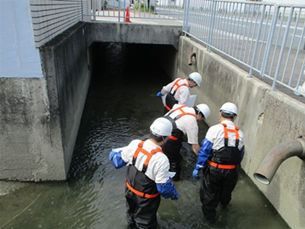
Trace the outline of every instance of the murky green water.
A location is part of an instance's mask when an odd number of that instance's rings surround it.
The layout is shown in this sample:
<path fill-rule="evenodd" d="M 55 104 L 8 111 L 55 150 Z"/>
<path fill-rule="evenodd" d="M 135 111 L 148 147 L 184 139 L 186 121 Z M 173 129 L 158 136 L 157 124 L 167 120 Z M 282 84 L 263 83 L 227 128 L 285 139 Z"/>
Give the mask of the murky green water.
<path fill-rule="evenodd" d="M 144 139 L 148 137 L 149 127 L 154 119 L 162 115 L 163 109 L 160 99 L 154 96 L 168 80 L 164 72 L 154 64 L 153 57 L 143 55 L 144 46 L 107 44 L 95 48 L 98 54 L 96 65 L 75 147 L 73 158 L 67 182 L 27 183 L 16 191 L 4 196 L 0 196 L 0 228 L 29 229 L 38 228 L 83 229 L 117 229 L 126 228 L 125 213 L 124 183 L 126 168 L 116 170 L 108 160 L 108 154 L 112 148 L 124 146 L 134 139 Z M 219 228 L 239 228 L 246 229 L 256 228 L 280 229 L 289 228 L 270 204 L 242 171 L 240 171 L 239 180 L 230 205 L 226 210 L 218 209 L 218 219 L 216 225 L 210 226 L 203 218 L 199 196 L 200 181 L 192 179 L 192 171 L 196 162 L 196 156 L 183 149 L 183 163 L 182 180 L 175 183 L 181 198 L 177 201 L 162 199 L 158 213 L 160 228 L 192 229 Z M 204 123 L 200 123 L 200 141 L 203 138 L 208 127 Z"/>

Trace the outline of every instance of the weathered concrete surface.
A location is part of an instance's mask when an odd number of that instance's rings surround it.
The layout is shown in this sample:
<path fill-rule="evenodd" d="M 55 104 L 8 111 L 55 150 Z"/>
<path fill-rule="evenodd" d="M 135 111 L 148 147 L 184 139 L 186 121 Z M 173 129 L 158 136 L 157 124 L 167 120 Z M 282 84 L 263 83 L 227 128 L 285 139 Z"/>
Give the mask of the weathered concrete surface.
<path fill-rule="evenodd" d="M 57 180 L 65 180 L 68 172 L 80 121 L 90 80 L 90 73 L 88 69 L 87 51 L 85 31 L 85 24 L 81 23 L 69 29 L 48 43 L 40 49 L 44 77 L 35 79 L 15 78 L 0 78 L 0 85 L 1 111 L 1 118 L 0 123 L 1 131 L 0 146 L 1 144 L 0 159 L 0 179 L 28 181 Z"/>
<path fill-rule="evenodd" d="M 42 180 L 48 177 L 54 177 L 54 179 L 62 179 L 65 175 L 63 163 L 63 155 L 61 149 L 61 142 L 59 128 L 53 128 L 57 120 L 50 116 L 49 105 L 49 100 L 47 94 L 47 84 L 44 78 L 29 79 L 9 78 L 0 78 L 1 118 L 1 134 L 0 143 L 1 147 L 0 174 L 0 179 L 21 180 Z"/>
<path fill-rule="evenodd" d="M 178 49 L 179 41 L 179 37 L 182 32 L 182 27 L 172 25 L 168 26 L 143 24 L 121 23 L 109 23 L 93 22 L 87 24 L 88 33 L 88 46 L 95 42 L 116 42 L 123 43 L 146 44 L 152 44 L 156 45 L 158 44 L 167 45 L 171 45 Z"/>
<path fill-rule="evenodd" d="M 283 162 L 272 180 L 270 185 L 262 185 L 253 178 L 253 174 L 261 161 L 268 151 L 278 144 L 290 140 L 295 139 L 302 134 L 305 138 L 305 104 L 301 103 L 279 91 L 271 91 L 271 87 L 256 78 L 249 78 L 247 72 L 240 69 L 221 57 L 213 53 L 209 53 L 204 47 L 197 43 L 186 37 L 181 37 L 179 49 L 177 76 L 184 76 L 195 70 L 200 72 L 204 77 L 201 88 L 192 92 L 198 94 L 196 103 L 207 103 L 211 109 L 211 116 L 206 120 L 209 126 L 219 123 L 219 109 L 224 102 L 230 101 L 236 103 L 239 109 L 239 114 L 235 123 L 244 131 L 246 139 L 245 155 L 242 165 L 243 169 L 274 206 L 291 228 L 305 228 L 305 162 L 297 157 L 290 158 Z M 195 66 L 188 66 L 188 55 L 195 51 L 197 61 Z"/>
<path fill-rule="evenodd" d="M 41 48 L 41 54 L 44 73 L 48 82 L 48 95 L 50 99 L 50 114 L 58 118 L 60 122 L 57 126 L 60 129 L 62 137 L 62 153 L 64 156 L 64 161 L 65 175 L 67 175 L 71 160 L 81 118 L 90 82 L 90 76 L 86 38 L 86 25 L 83 23 L 79 23 L 66 31 L 59 36 L 49 42 Z"/>

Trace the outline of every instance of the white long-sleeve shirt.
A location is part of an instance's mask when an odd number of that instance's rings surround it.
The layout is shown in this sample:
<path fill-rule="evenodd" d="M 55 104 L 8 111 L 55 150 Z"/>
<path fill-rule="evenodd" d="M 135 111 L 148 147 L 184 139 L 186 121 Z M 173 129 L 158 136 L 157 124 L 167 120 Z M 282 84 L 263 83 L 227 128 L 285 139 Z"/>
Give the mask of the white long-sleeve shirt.
<path fill-rule="evenodd" d="M 177 128 L 183 132 L 187 137 L 187 140 L 189 144 L 198 144 L 198 125 L 196 117 L 195 117 L 191 115 L 184 115 L 175 121 Z M 182 108 L 184 112 L 189 113 L 196 115 L 194 108 L 190 107 L 184 107 Z M 176 116 L 182 114 L 182 112 L 178 109 L 169 115 L 170 117 L 174 119 Z M 183 106 L 181 105 L 175 104 L 172 109 L 173 110 L 177 109 L 178 108 Z"/>
<path fill-rule="evenodd" d="M 179 87 L 174 96 L 178 103 L 179 104 L 185 105 L 188 100 L 189 100 L 190 96 L 190 90 L 189 85 L 187 79 L 182 79 L 178 82 L 178 86 L 179 85 L 185 84 L 189 86 L 183 86 Z M 181 78 L 178 78 L 176 79 L 170 83 L 163 87 L 161 91 L 162 95 L 165 95 L 169 93 L 172 87 L 175 83 L 175 82 L 179 80 Z M 174 88 L 175 89 L 176 85 Z"/>
<path fill-rule="evenodd" d="M 218 124 L 209 128 L 206 134 L 205 138 L 213 144 L 212 150 L 213 149 L 217 150 L 224 146 L 224 128 L 222 124 Z M 235 142 L 236 138 L 235 137 L 235 133 L 229 132 L 228 133 L 228 146 L 235 146 Z M 245 144 L 244 139 L 244 135 L 242 131 L 240 130 L 238 131 L 239 135 L 239 144 L 238 148 L 241 149 L 244 145 Z M 235 129 L 235 126 L 233 122 L 225 120 L 226 121 L 222 121 L 222 123 L 226 124 L 228 129 Z"/>

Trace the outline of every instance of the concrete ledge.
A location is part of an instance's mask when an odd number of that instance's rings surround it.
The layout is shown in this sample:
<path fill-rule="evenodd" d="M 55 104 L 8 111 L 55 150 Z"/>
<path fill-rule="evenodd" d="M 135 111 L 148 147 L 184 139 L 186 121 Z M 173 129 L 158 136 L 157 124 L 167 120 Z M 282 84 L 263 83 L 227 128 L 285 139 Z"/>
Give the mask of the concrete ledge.
<path fill-rule="evenodd" d="M 94 42 L 114 42 L 125 43 L 148 44 L 152 44 L 173 45 L 177 50 L 179 43 L 179 37 L 182 32 L 182 26 L 166 25 L 168 26 L 155 25 L 143 24 L 121 23 L 110 23 L 93 22 L 87 23 L 88 45 L 89 46 Z"/>
<path fill-rule="evenodd" d="M 198 94 L 196 103 L 206 102 L 211 108 L 211 115 L 207 120 L 208 125 L 213 125 L 219 122 L 219 108 L 225 102 L 230 101 L 235 103 L 239 109 L 239 114 L 235 123 L 244 131 L 246 139 L 246 150 L 245 157 L 242 163 L 243 169 L 274 206 L 287 223 L 293 228 L 303 228 L 305 225 L 305 197 L 304 193 L 305 189 L 305 163 L 298 157 L 291 158 L 283 162 L 269 186 L 261 184 L 254 180 L 253 175 L 260 162 L 269 150 L 280 143 L 295 139 L 301 135 L 305 136 L 305 105 L 281 92 L 277 91 L 272 91 L 270 86 L 255 78 L 249 78 L 247 73 L 216 54 L 208 52 L 205 48 L 194 41 L 186 37 L 181 37 L 180 42 L 178 58 L 178 65 L 177 76 L 186 75 L 195 70 L 201 73 L 204 77 L 202 87 L 192 92 Z M 192 52 L 196 52 L 197 64 L 194 66 L 188 66 L 187 56 Z"/>

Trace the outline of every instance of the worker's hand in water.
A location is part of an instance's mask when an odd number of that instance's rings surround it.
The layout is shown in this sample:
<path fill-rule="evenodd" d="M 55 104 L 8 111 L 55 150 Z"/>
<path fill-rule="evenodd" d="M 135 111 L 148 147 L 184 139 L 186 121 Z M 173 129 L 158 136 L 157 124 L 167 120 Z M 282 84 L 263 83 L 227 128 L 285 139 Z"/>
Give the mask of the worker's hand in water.
<path fill-rule="evenodd" d="M 112 159 L 115 157 L 113 156 L 119 155 L 120 157 L 122 150 L 118 151 L 120 152 L 111 151 L 109 155 L 109 160 L 112 161 Z"/>
<path fill-rule="evenodd" d="M 199 179 L 200 178 L 199 174 L 199 170 L 195 169 L 193 171 L 193 176 L 195 179 Z"/>
<path fill-rule="evenodd" d="M 156 95 L 156 97 L 161 97 L 162 96 L 161 92 L 158 92 Z"/>
<path fill-rule="evenodd" d="M 177 190 L 175 188 L 174 191 L 172 198 L 171 196 L 171 200 L 178 200 L 180 196 Z"/>
<path fill-rule="evenodd" d="M 179 197 L 179 193 L 175 194 L 177 195 L 171 197 L 172 200 L 178 200 L 180 196 Z"/>
<path fill-rule="evenodd" d="M 126 162 L 122 159 L 121 154 L 122 150 L 121 150 L 117 152 L 113 151 L 111 151 L 109 155 L 109 160 L 112 161 L 113 164 L 116 169 L 118 169 L 126 165 Z"/>

